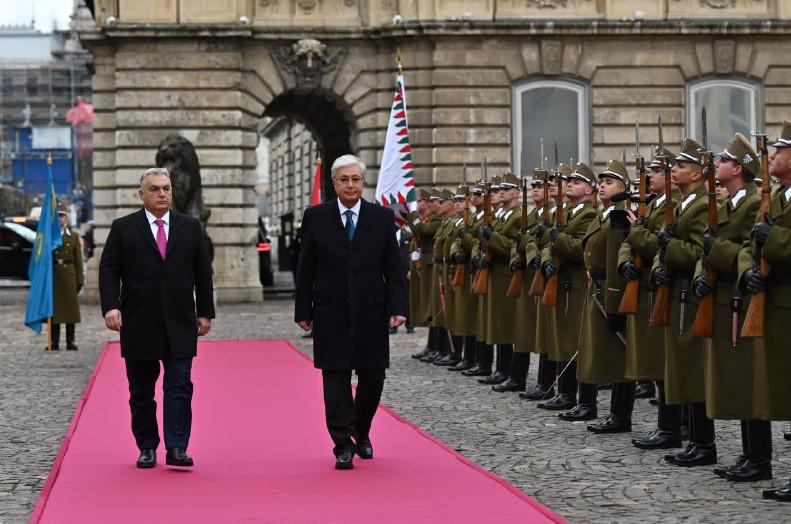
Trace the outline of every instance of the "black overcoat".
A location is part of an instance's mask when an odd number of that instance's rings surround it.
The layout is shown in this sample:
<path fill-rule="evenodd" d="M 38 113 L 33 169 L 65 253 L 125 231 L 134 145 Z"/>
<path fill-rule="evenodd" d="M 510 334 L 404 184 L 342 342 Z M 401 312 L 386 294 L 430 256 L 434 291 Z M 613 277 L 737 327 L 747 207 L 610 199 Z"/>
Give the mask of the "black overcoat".
<path fill-rule="evenodd" d="M 359 216 L 353 239 L 349 241 L 342 222 L 337 199 L 305 209 L 302 222 L 303 235 L 297 273 L 295 312 L 295 321 L 312 320 L 313 326 L 314 366 L 321 369 L 336 370 L 384 369 L 389 366 L 389 316 L 394 315 L 407 316 L 406 287 L 395 235 L 396 227 L 392 210 L 362 200 Z"/>
<path fill-rule="evenodd" d="M 196 355 L 198 334 L 196 316 L 214 318 L 212 271 L 207 245 L 199 222 L 196 218 L 171 210 L 166 259 L 162 260 L 144 210 L 136 212 L 113 221 L 101 258 L 99 272 L 99 281 L 102 315 L 113 309 L 120 309 L 122 317 L 122 326 L 120 334 L 122 357 L 139 360 L 156 360 L 164 358 L 188 358 Z"/>

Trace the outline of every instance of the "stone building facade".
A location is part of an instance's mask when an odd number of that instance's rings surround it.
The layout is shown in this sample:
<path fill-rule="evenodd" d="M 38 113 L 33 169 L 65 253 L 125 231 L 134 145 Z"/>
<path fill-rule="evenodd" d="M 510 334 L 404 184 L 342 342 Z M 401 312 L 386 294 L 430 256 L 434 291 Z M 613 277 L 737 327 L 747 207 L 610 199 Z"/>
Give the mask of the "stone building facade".
<path fill-rule="evenodd" d="M 700 112 L 707 106 L 710 145 L 722 148 L 729 133 L 762 129 L 775 136 L 784 118 L 791 118 L 791 0 L 262 0 L 95 0 L 96 27 L 81 32 L 82 41 L 95 57 L 94 100 L 97 115 L 94 128 L 97 241 L 102 242 L 112 219 L 135 208 L 138 173 L 152 163 L 156 146 L 167 133 L 178 132 L 195 143 L 203 167 L 204 199 L 213 214 L 208 228 L 216 244 L 215 272 L 219 300 L 251 300 L 260 297 L 255 256 L 257 155 L 261 118 L 294 118 L 305 125 L 325 154 L 326 166 L 341 153 L 356 152 L 371 168 L 367 191 L 373 194 L 394 85 L 396 48 L 403 54 L 413 160 L 418 183 L 452 184 L 460 179 L 462 164 L 478 165 L 484 152 L 493 171 L 511 168 L 525 173 L 540 163 L 538 142 L 544 137 L 549 163 L 557 141 L 560 160 L 589 160 L 598 165 L 633 153 L 635 120 L 641 120 L 643 155 L 658 141 L 657 117 L 663 117 L 665 143 L 677 145 L 686 134 L 700 138 Z"/>

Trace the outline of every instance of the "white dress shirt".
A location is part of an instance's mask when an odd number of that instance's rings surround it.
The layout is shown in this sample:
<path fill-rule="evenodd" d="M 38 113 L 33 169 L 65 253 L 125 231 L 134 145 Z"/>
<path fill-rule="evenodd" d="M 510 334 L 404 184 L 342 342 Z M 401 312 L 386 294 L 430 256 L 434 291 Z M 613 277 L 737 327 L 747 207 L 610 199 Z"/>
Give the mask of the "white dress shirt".
<path fill-rule="evenodd" d="M 338 206 L 341 217 L 342 222 L 345 228 L 346 224 L 346 217 L 345 213 L 350 209 L 353 213 L 352 220 L 356 228 L 358 222 L 361 205 L 361 200 L 358 200 L 356 204 L 352 208 L 347 208 L 341 203 L 340 199 L 337 199 Z"/>
<path fill-rule="evenodd" d="M 154 215 L 144 208 L 145 213 L 151 229 L 155 242 L 157 237 L 158 228 L 157 224 L 154 223 L 157 219 Z M 161 218 L 164 222 L 164 228 L 166 239 L 169 239 L 169 210 Z"/>

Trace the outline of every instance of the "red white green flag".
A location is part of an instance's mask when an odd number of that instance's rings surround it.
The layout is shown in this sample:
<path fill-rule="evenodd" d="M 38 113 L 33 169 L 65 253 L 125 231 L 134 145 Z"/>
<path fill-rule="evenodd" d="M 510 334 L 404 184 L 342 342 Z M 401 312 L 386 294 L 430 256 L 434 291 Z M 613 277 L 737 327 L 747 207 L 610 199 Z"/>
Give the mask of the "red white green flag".
<path fill-rule="evenodd" d="M 410 145 L 407 118 L 406 97 L 403 76 L 398 75 L 384 147 L 375 196 L 378 203 L 393 209 L 399 227 L 405 223 L 405 217 L 409 210 L 415 208 L 416 198 L 414 184 L 412 153 Z"/>

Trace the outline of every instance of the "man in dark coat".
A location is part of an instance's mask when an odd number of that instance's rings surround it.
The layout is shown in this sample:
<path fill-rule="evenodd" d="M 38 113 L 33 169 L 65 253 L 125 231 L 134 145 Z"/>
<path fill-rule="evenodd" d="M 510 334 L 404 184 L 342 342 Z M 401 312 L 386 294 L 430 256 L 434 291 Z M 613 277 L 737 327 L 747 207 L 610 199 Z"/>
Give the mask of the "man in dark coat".
<path fill-rule="evenodd" d="M 198 219 L 171 210 L 172 188 L 168 170 L 154 167 L 142 175 L 139 193 L 145 208 L 115 220 L 112 225 L 101 257 L 99 279 L 102 312 L 108 329 L 120 331 L 121 353 L 125 361 L 130 394 L 133 433 L 141 453 L 137 463 L 139 468 L 150 468 L 156 465 L 156 449 L 160 442 L 156 419 L 155 384 L 160 372 L 160 359 L 164 368 L 164 411 L 163 421 L 167 465 L 192 466 L 194 461 L 186 454 L 189 441 L 192 415 L 191 406 L 193 387 L 191 376 L 192 359 L 196 354 L 198 337 L 208 333 L 214 316 L 212 272 L 208 248 Z"/>
<path fill-rule="evenodd" d="M 382 392 L 386 369 L 389 365 L 389 327 L 398 327 L 406 321 L 406 288 L 396 240 L 395 218 L 392 211 L 361 199 L 364 184 L 365 164 L 354 155 L 343 155 L 334 162 L 331 171 L 337 199 L 306 209 L 302 222 L 303 236 L 297 273 L 295 320 L 304 331 L 314 329 L 314 366 L 322 371 L 326 420 L 330 435 L 335 445 L 336 469 L 352 469 L 354 451 L 362 458 L 371 459 L 373 455 L 369 432 Z M 356 398 L 351 397 L 351 370 L 356 370 L 358 381 Z"/>

